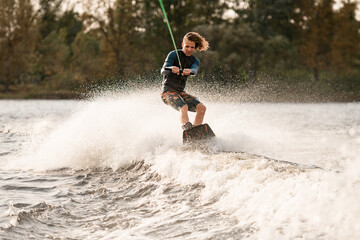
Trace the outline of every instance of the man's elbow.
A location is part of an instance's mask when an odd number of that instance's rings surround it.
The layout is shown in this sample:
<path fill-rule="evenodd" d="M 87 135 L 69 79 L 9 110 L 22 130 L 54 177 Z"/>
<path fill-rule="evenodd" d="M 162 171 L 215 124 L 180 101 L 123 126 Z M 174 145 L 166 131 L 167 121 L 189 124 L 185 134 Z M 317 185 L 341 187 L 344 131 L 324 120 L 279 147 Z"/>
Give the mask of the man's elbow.
<path fill-rule="evenodd" d="M 163 66 L 163 68 L 161 68 L 161 75 L 167 75 L 171 73 L 171 71 L 170 70 L 166 70 Z"/>
<path fill-rule="evenodd" d="M 191 70 L 191 73 L 189 73 L 193 76 L 197 75 L 197 71 L 198 73 L 197 69 Z"/>

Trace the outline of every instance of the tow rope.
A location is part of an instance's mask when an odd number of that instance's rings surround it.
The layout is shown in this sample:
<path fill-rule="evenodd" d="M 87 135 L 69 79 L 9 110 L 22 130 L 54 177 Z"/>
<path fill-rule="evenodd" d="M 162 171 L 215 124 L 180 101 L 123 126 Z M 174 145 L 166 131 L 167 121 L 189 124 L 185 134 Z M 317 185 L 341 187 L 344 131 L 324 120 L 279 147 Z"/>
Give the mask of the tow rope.
<path fill-rule="evenodd" d="M 161 9 L 163 13 L 169 30 L 172 40 L 174 47 L 179 63 L 180 69 L 182 69 L 180 58 L 178 53 L 174 38 L 172 32 L 168 18 L 163 4 L 162 0 L 159 0 L 159 1 L 161 8 Z"/>

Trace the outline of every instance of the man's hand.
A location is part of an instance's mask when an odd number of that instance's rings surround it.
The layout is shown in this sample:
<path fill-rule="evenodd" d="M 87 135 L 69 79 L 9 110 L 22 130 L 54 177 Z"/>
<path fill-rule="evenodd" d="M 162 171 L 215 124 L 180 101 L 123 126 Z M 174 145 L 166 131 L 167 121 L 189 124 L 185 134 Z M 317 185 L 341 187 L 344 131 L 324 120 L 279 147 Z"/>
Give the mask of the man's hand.
<path fill-rule="evenodd" d="M 180 71 L 179 73 L 179 68 L 175 66 L 172 66 L 172 72 L 178 75 L 179 75 Z"/>
<path fill-rule="evenodd" d="M 191 70 L 189 69 L 184 69 L 182 74 L 183 76 L 188 75 L 192 74 L 191 73 Z"/>

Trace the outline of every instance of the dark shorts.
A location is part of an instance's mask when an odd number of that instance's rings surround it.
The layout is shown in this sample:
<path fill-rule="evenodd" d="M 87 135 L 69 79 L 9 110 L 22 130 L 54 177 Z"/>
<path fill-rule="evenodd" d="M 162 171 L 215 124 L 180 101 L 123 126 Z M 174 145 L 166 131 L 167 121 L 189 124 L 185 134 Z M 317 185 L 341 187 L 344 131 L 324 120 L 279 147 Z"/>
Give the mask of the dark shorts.
<path fill-rule="evenodd" d="M 175 109 L 178 110 L 184 106 L 184 105 L 188 105 L 188 110 L 194 112 L 196 112 L 196 107 L 200 102 L 196 97 L 189 94 L 183 91 L 184 92 L 178 92 L 174 90 L 167 90 L 169 91 L 164 91 L 162 94 L 162 99 L 164 103 L 171 106 Z"/>

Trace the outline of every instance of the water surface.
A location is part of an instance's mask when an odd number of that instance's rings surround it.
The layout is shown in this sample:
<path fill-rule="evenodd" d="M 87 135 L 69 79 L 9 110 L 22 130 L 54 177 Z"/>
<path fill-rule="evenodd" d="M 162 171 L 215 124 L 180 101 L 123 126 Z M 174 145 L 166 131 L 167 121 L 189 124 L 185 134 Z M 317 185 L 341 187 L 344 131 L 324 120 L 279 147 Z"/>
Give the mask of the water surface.
<path fill-rule="evenodd" d="M 235 103 L 211 102 L 203 99 L 208 108 L 206 120 L 217 135 L 217 141 L 211 152 L 182 150 L 182 135 L 177 112 L 162 103 L 157 92 L 147 92 L 101 97 L 86 101 L 71 101 L 33 100 L 23 101 L 1 100 L 0 106 L 0 239 L 358 239 L 360 235 L 360 176 L 360 103 L 299 104 Z"/>

